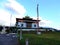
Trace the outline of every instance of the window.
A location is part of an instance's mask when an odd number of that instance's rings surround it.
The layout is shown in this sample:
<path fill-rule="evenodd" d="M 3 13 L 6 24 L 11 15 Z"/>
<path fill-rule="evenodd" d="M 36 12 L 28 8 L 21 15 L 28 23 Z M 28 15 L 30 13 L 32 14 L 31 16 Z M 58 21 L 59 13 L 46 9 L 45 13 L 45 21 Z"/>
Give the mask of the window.
<path fill-rule="evenodd" d="M 23 27 L 23 24 L 21 24 L 21 27 Z"/>
<path fill-rule="evenodd" d="M 36 27 L 36 25 L 33 26 Z"/>

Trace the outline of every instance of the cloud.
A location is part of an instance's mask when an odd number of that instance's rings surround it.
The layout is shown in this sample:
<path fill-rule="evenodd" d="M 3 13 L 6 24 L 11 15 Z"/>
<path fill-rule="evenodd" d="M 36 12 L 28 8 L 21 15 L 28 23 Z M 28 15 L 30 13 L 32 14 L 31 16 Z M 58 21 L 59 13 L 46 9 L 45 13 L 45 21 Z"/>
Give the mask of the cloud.
<path fill-rule="evenodd" d="M 54 28 L 60 30 L 60 25 L 58 25 L 54 22 L 49 20 L 41 20 L 39 24 L 39 26 L 44 27 L 49 27 Z"/>
<path fill-rule="evenodd" d="M 41 20 L 40 22 L 40 26 L 51 27 L 52 27 L 53 21 L 45 20 Z"/>
<path fill-rule="evenodd" d="M 8 24 L 10 21 L 10 14 L 4 10 L 2 9 L 0 9 L 0 22 L 3 22 L 0 24 L 4 25 L 8 25 L 7 24 L 10 25 Z M 6 23 L 6 22 L 7 22 L 8 23 Z"/>
<path fill-rule="evenodd" d="M 0 25 L 5 25 L 9 26 L 11 22 L 11 26 L 13 24 L 14 25 L 16 21 L 15 22 L 16 18 L 15 20 L 16 17 L 21 17 L 19 18 L 23 17 L 26 12 L 26 10 L 23 5 L 22 5 L 15 0 L 5 0 L 1 2 L 0 5 Z"/>
<path fill-rule="evenodd" d="M 40 16 L 39 15 L 39 20 L 42 20 L 39 22 L 39 26 L 44 27 L 54 27 L 54 24 L 53 26 L 54 22 L 46 19 L 44 19 Z M 38 18 L 34 16 L 34 17 L 31 18 L 36 19 Z"/>
<path fill-rule="evenodd" d="M 8 0 L 9 3 L 5 3 L 5 7 L 11 9 L 9 10 L 14 10 L 16 12 L 20 15 L 23 15 L 26 11 L 24 7 L 24 6 L 21 5 L 21 4 L 14 0 Z"/>

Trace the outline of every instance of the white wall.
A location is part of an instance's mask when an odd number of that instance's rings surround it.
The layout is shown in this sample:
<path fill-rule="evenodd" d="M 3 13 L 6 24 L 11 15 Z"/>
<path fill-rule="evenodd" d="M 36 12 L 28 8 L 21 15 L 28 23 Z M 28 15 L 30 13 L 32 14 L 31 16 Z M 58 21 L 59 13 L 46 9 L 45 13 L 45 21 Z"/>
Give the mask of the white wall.
<path fill-rule="evenodd" d="M 40 31 L 46 31 L 46 29 L 40 29 Z"/>
<path fill-rule="evenodd" d="M 24 31 L 36 31 L 36 29 L 21 29 Z"/>
<path fill-rule="evenodd" d="M 26 27 L 26 23 L 22 22 L 18 22 L 19 27 L 21 27 L 21 24 L 23 24 L 23 27 Z M 37 28 L 37 24 L 36 23 L 32 23 L 32 28 Z M 36 25 L 36 27 L 33 26 Z"/>
<path fill-rule="evenodd" d="M 37 28 L 37 24 L 36 23 L 32 23 L 32 28 Z M 33 26 L 36 25 L 36 27 Z"/>
<path fill-rule="evenodd" d="M 26 27 L 26 23 L 22 22 L 18 22 L 19 27 L 21 27 L 21 24 L 23 24 L 23 27 Z"/>

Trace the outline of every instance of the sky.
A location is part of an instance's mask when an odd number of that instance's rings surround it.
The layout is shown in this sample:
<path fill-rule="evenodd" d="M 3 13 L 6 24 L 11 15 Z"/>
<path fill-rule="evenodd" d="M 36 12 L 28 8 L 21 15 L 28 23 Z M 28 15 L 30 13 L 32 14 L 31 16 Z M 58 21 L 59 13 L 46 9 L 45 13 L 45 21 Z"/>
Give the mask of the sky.
<path fill-rule="evenodd" d="M 15 25 L 16 19 L 17 18 L 21 18 L 26 16 L 27 15 L 35 19 L 37 19 L 37 11 L 36 13 L 37 4 L 39 4 L 39 18 L 41 21 L 39 23 L 40 26 L 46 27 L 50 27 L 58 29 L 60 29 L 60 20 L 59 22 L 60 16 L 60 0 L 0 0 L 0 25 L 6 25 L 7 26 L 11 25 Z"/>

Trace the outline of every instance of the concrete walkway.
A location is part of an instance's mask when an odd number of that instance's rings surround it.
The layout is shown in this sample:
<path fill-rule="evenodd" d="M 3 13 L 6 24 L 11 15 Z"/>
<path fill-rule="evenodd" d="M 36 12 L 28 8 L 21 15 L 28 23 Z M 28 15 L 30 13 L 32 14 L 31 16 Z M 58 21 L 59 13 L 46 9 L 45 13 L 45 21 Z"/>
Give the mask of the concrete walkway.
<path fill-rule="evenodd" d="M 16 34 L 0 34 L 0 45 L 18 45 L 18 40 Z"/>

